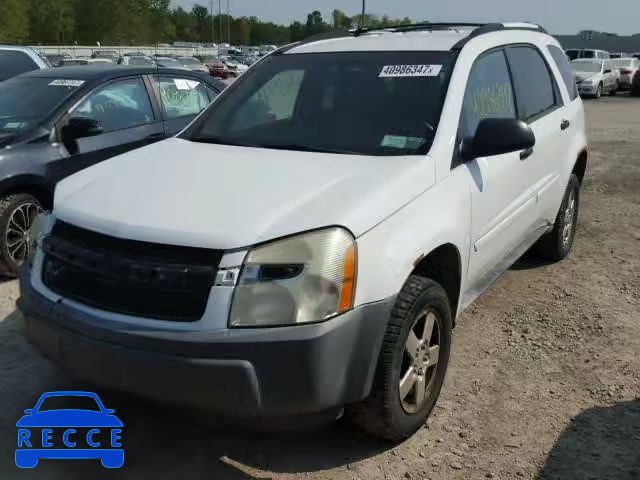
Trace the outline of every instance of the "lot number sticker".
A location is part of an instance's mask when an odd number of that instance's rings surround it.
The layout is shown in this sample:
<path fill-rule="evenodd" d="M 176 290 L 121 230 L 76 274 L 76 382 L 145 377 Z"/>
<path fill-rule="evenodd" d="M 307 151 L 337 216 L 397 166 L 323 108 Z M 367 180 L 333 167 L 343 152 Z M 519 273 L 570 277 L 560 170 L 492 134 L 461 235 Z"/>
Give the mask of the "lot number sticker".
<path fill-rule="evenodd" d="M 385 65 L 379 75 L 379 78 L 417 77 L 434 77 L 439 75 L 442 69 L 442 65 Z"/>
<path fill-rule="evenodd" d="M 85 82 L 86 81 L 80 80 L 58 79 L 49 83 L 50 86 L 76 87 L 78 87 L 82 86 Z"/>

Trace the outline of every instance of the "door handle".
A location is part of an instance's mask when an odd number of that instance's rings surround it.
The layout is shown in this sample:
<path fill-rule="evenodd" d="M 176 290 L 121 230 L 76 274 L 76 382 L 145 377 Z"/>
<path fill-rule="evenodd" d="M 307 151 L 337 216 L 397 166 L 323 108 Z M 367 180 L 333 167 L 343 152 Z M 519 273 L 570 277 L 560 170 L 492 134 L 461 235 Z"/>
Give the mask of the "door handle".
<path fill-rule="evenodd" d="M 568 120 L 564 119 L 561 123 L 561 130 L 563 130 L 563 131 L 569 128 L 571 124 L 572 123 Z"/>
<path fill-rule="evenodd" d="M 527 159 L 529 157 L 533 154 L 534 151 L 533 148 L 529 148 L 520 152 L 520 159 L 523 160 Z"/>

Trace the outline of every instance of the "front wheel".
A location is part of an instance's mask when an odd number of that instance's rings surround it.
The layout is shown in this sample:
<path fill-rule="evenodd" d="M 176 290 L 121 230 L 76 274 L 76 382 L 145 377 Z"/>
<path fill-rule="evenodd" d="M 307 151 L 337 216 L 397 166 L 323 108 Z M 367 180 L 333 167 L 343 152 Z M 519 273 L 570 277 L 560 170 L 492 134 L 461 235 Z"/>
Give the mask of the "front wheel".
<path fill-rule="evenodd" d="M 29 255 L 30 244 L 28 234 L 33 222 L 42 209 L 40 204 L 36 198 L 28 194 L 16 194 L 0 199 L 0 274 L 15 276 L 19 267 Z"/>
<path fill-rule="evenodd" d="M 417 276 L 410 276 L 398 297 L 385 332 L 384 339 L 370 396 L 364 400 L 347 408 L 347 415 L 361 428 L 374 436 L 393 441 L 398 441 L 409 437 L 423 425 L 433 409 L 440 393 L 447 369 L 451 343 L 452 317 L 447 294 L 441 286 L 432 280 Z"/>
<path fill-rule="evenodd" d="M 597 88 L 596 92 L 594 96 L 595 99 L 600 99 L 602 95 L 603 88 L 602 84 L 599 84 Z"/>

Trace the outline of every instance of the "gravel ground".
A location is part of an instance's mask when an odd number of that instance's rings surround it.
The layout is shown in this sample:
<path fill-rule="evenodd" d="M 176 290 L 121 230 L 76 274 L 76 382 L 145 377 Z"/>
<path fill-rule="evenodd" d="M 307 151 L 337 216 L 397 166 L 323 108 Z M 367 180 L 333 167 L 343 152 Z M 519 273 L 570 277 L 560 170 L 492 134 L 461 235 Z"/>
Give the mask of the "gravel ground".
<path fill-rule="evenodd" d="M 117 471 L 104 470 L 97 461 L 42 461 L 33 471 L 18 470 L 13 463 L 17 419 L 44 391 L 85 388 L 59 372 L 33 352 L 20 336 L 21 318 L 13 312 L 17 289 L 15 282 L 0 284 L 0 478 L 128 478 L 195 478 L 226 479 L 276 478 L 343 479 L 495 479 L 630 480 L 640 477 L 640 100 L 621 97 L 586 103 L 592 152 L 580 215 L 580 228 L 572 256 L 558 265 L 544 265 L 520 261 L 467 312 L 455 330 L 450 368 L 440 401 L 426 427 L 401 445 L 384 444 L 370 439 L 343 422 L 305 432 L 272 434 L 231 426 L 205 416 L 150 404 L 130 397 L 100 392 L 102 399 L 124 422 L 125 467 Z"/>

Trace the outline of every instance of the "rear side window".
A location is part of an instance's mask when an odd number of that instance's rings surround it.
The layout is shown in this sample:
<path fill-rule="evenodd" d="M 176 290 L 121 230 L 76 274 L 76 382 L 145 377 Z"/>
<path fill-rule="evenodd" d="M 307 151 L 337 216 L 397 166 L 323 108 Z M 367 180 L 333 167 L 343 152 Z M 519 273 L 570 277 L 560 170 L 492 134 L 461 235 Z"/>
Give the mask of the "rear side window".
<path fill-rule="evenodd" d="M 595 58 L 596 56 L 594 51 L 592 50 L 584 50 L 581 55 L 581 58 Z"/>
<path fill-rule="evenodd" d="M 567 57 L 559 47 L 549 44 L 548 49 L 558 68 L 569 93 L 569 96 L 572 101 L 578 97 L 578 93 L 572 69 Z"/>
<path fill-rule="evenodd" d="M 464 99 L 461 122 L 462 134 L 466 137 L 473 137 L 481 120 L 488 118 L 516 118 L 516 114 L 513 93 L 513 89 L 505 56 L 503 50 L 498 50 L 485 55 L 476 62 L 470 74 Z"/>
<path fill-rule="evenodd" d="M 533 121 L 557 106 L 555 85 L 547 65 L 540 53 L 533 47 L 524 46 L 522 47 L 511 47 L 506 50 L 513 76 L 519 115 L 521 119 L 528 122 Z"/>
<path fill-rule="evenodd" d="M 19 75 L 23 73 L 38 69 L 38 65 L 25 53 L 20 51 L 0 50 L 0 78 L 4 79 Z"/>

